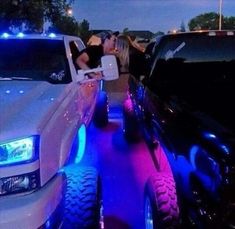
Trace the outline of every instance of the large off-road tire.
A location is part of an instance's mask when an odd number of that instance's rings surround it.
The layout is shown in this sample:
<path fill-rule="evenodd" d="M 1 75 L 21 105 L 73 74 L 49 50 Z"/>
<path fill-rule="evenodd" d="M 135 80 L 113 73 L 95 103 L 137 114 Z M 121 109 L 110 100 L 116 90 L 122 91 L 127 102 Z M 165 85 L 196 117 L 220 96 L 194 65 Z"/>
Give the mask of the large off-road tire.
<path fill-rule="evenodd" d="M 134 110 L 132 102 L 130 98 L 129 98 L 125 100 L 123 104 L 123 130 L 125 139 L 129 142 L 138 142 L 140 139 L 140 133 L 138 121 L 136 117 L 135 116 Z"/>
<path fill-rule="evenodd" d="M 65 212 L 64 216 L 63 229 L 71 228 L 88 229 L 95 229 L 100 228 L 101 210 L 101 184 L 100 179 L 97 172 L 95 168 L 91 167 L 82 167 L 80 168 L 76 165 L 72 165 L 65 168 L 65 172 L 67 177 L 67 190 L 65 196 Z"/>
<path fill-rule="evenodd" d="M 148 180 L 146 184 L 145 191 L 145 207 L 144 211 L 145 215 L 145 229 L 158 229 L 175 228 L 178 226 L 179 216 L 179 207 L 178 207 L 175 183 L 171 175 L 167 173 L 158 173 L 151 176 Z"/>
<path fill-rule="evenodd" d="M 98 127 L 103 127 L 107 125 L 108 123 L 108 100 L 107 93 L 104 91 L 100 91 L 98 95 L 97 101 L 95 109 L 93 118 L 94 124 Z"/>

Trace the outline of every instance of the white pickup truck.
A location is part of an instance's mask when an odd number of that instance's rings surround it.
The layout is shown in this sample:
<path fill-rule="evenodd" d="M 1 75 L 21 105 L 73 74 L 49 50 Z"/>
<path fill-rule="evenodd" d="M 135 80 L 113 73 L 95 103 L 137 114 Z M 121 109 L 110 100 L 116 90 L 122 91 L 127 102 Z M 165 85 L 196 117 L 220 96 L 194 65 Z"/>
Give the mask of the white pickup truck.
<path fill-rule="evenodd" d="M 50 34 L 46 35 L 25 35 L 21 33 L 15 36 L 4 33 L 0 37 L 0 228 L 15 228 L 19 229 L 42 228 L 97 228 L 102 227 L 100 220 L 101 196 L 100 178 L 94 167 L 80 167 L 78 164 L 82 157 L 85 150 L 86 138 L 86 128 L 94 117 L 95 123 L 101 126 L 107 123 L 107 98 L 105 92 L 100 89 L 100 80 L 86 78 L 86 72 L 76 70 L 75 61 L 77 53 L 85 47 L 80 38 L 70 36 Z M 103 71 L 103 80 L 117 79 L 118 73 L 115 56 L 104 56 L 100 67 L 91 71 Z"/>

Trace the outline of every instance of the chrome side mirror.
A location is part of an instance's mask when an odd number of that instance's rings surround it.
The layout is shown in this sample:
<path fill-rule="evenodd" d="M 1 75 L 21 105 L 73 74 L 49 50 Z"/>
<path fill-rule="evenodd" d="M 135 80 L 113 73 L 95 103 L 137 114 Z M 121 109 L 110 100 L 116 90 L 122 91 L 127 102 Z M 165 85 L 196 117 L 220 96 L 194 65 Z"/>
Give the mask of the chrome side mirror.
<path fill-rule="evenodd" d="M 119 78 L 119 74 L 118 69 L 116 57 L 113 55 L 106 55 L 101 58 L 101 60 L 103 71 L 103 79 L 108 81 L 113 80 L 115 80 Z"/>

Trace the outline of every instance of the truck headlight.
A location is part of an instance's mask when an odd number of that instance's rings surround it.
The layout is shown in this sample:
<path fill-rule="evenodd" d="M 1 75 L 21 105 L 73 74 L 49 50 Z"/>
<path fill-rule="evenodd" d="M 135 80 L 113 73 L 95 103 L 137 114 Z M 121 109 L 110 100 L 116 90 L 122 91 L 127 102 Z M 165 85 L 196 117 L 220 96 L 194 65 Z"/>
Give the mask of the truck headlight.
<path fill-rule="evenodd" d="M 21 163 L 25 163 L 32 160 L 36 159 L 36 144 L 37 140 L 36 136 L 32 136 L 30 137 L 16 140 L 0 144 L 0 166 L 13 165 L 11 164 Z"/>

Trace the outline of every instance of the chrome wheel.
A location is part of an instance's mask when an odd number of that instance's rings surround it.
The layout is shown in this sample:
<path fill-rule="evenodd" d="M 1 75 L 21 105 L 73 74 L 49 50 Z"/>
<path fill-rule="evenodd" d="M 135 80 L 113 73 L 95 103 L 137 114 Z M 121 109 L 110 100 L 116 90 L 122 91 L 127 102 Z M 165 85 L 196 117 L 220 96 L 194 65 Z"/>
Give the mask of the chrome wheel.
<path fill-rule="evenodd" d="M 144 211 L 145 217 L 145 228 L 148 229 L 153 229 L 153 222 L 152 211 L 151 202 L 150 204 L 150 199 L 147 197 L 145 201 L 145 211 L 144 209 L 145 213 Z"/>
<path fill-rule="evenodd" d="M 100 229 L 104 229 L 104 219 L 103 206 L 103 202 L 101 199 L 100 213 L 100 220 L 99 221 Z"/>

